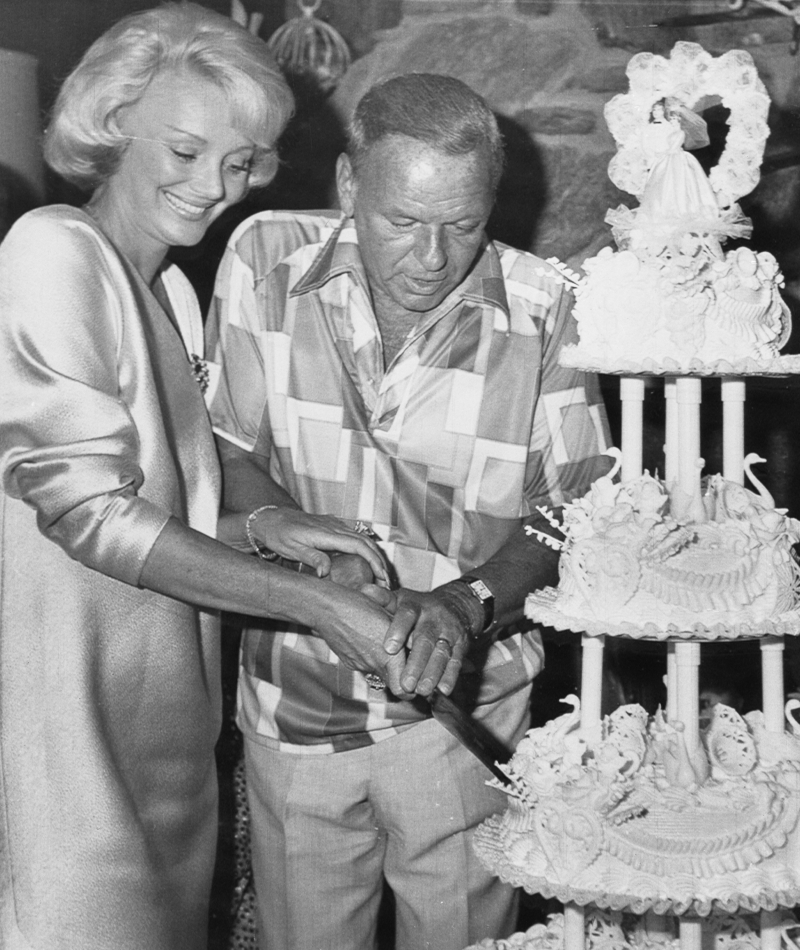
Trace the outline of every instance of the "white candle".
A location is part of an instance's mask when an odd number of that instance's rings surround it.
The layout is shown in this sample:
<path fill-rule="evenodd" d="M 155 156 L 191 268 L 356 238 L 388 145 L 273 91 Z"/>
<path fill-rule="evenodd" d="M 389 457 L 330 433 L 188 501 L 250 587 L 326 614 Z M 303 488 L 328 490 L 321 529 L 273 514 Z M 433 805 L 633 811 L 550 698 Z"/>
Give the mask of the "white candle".
<path fill-rule="evenodd" d="M 745 380 L 735 378 L 723 378 L 721 385 L 721 395 L 723 406 L 723 474 L 726 479 L 744 485 L 744 422 Z"/>
<path fill-rule="evenodd" d="M 643 455 L 643 419 L 644 379 L 639 377 L 621 377 L 620 382 L 620 394 L 622 417 L 622 469 L 621 476 L 623 482 L 632 480 L 642 475 Z"/>

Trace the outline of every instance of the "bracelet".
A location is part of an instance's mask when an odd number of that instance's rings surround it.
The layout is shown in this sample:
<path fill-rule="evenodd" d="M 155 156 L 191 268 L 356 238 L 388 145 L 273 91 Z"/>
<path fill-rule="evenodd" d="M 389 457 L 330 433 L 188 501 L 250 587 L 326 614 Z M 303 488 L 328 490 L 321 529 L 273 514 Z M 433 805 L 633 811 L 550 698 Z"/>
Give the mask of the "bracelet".
<path fill-rule="evenodd" d="M 279 556 L 277 553 L 271 550 L 256 539 L 253 534 L 253 527 L 255 519 L 260 513 L 266 510 L 275 510 L 279 507 L 275 505 L 264 505 L 252 511 L 245 521 L 245 528 L 247 539 L 251 547 L 260 559 L 267 561 L 275 561 Z"/>

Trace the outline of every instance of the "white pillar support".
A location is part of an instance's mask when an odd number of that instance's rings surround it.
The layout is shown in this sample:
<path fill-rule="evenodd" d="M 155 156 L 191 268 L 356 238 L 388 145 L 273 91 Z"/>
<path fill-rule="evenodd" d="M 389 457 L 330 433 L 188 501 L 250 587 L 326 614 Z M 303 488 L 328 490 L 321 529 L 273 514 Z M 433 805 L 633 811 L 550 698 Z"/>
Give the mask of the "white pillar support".
<path fill-rule="evenodd" d="M 623 482 L 630 481 L 641 476 L 643 469 L 643 419 L 644 379 L 640 377 L 620 377 L 620 394 L 622 418 L 622 464 L 621 477 Z"/>
<path fill-rule="evenodd" d="M 784 711 L 784 681 L 783 662 L 784 642 L 782 637 L 770 636 L 761 640 L 762 674 L 762 698 L 765 728 L 770 732 L 783 733 L 785 728 Z"/>
<path fill-rule="evenodd" d="M 680 641 L 675 644 L 677 690 L 677 719 L 684 724 L 684 738 L 687 751 L 691 754 L 698 746 L 700 741 L 699 730 L 699 682 L 700 646 L 699 642 Z"/>
<path fill-rule="evenodd" d="M 677 664 L 675 651 L 676 643 L 673 641 L 669 641 L 667 647 L 667 672 L 666 676 L 667 696 L 667 704 L 666 708 L 667 720 L 670 723 L 674 723 L 678 718 Z"/>
<path fill-rule="evenodd" d="M 665 409 L 665 442 L 664 446 L 665 460 L 664 477 L 667 489 L 671 491 L 678 477 L 678 428 L 677 405 L 677 386 L 675 378 L 666 378 L 664 385 Z"/>
<path fill-rule="evenodd" d="M 680 917 L 679 925 L 680 950 L 702 950 L 702 921 L 697 918 L 692 918 Z"/>
<path fill-rule="evenodd" d="M 584 950 L 585 944 L 585 921 L 584 908 L 574 904 L 568 904 L 564 906 L 564 950 Z"/>
<path fill-rule="evenodd" d="M 603 660 L 605 636 L 593 637 L 583 633 L 582 638 L 581 706 L 581 715 L 580 726 L 582 735 L 590 748 L 601 738 L 601 719 L 603 668 Z"/>
<path fill-rule="evenodd" d="M 721 396 L 723 407 L 723 477 L 740 485 L 744 484 L 744 422 L 745 380 L 740 378 L 723 378 L 721 384 Z"/>
<path fill-rule="evenodd" d="M 780 923 L 782 915 L 780 911 L 762 911 L 760 923 L 761 950 L 781 950 L 782 943 L 781 938 L 781 927 Z"/>
<path fill-rule="evenodd" d="M 679 377 L 676 381 L 676 394 L 678 425 L 678 451 L 677 484 L 671 491 L 672 512 L 678 520 L 701 522 L 705 520 L 704 510 L 702 505 L 700 483 L 702 463 L 700 455 L 700 409 L 702 394 L 700 377 Z"/>

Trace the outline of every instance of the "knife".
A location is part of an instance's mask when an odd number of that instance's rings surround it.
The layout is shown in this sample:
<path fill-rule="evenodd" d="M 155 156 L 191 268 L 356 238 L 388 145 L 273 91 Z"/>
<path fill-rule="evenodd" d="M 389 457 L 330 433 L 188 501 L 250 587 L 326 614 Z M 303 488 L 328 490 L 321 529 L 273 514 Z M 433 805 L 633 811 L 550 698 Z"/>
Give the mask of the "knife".
<path fill-rule="evenodd" d="M 433 717 L 468 750 L 491 771 L 494 776 L 505 784 L 511 784 L 509 777 L 498 765 L 507 763 L 513 754 L 483 726 L 469 715 L 449 697 L 435 689 L 429 701 Z"/>

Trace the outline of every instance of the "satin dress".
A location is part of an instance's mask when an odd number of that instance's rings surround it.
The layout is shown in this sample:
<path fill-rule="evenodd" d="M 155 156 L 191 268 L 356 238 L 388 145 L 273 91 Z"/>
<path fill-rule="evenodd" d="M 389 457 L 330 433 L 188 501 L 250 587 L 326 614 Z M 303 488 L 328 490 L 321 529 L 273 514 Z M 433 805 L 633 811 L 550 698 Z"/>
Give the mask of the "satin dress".
<path fill-rule="evenodd" d="M 137 587 L 144 561 L 171 515 L 209 535 L 215 535 L 220 489 L 219 468 L 201 390 L 193 375 L 178 323 L 188 332 L 201 333 L 196 299 L 177 268 L 167 267 L 162 279 L 174 313 L 169 317 L 143 281 L 83 210 L 53 205 L 22 217 L 0 247 L 0 946 L 5 950 L 201 950 L 206 946 L 208 901 L 217 833 L 217 790 L 213 751 L 221 719 L 218 617 Z"/>

